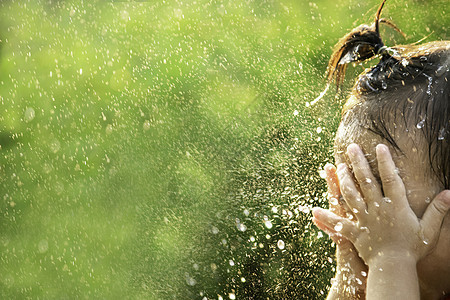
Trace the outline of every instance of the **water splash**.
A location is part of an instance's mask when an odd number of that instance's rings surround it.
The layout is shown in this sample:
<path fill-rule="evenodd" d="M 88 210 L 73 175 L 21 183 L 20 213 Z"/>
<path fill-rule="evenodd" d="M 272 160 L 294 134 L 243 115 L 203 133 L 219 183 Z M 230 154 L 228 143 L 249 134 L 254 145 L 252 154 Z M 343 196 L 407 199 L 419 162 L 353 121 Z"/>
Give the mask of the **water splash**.
<path fill-rule="evenodd" d="M 310 102 L 306 102 L 306 106 L 308 107 L 313 105 L 317 103 L 320 99 L 321 100 L 328 90 L 330 85 L 330 83 L 328 83 L 325 88 L 324 91 L 321 92 L 319 96 L 312 101 Z"/>
<path fill-rule="evenodd" d="M 429 95 L 431 95 L 431 88 L 433 81 L 432 77 L 424 73 L 423 74 L 428 80 L 428 84 L 426 93 Z"/>

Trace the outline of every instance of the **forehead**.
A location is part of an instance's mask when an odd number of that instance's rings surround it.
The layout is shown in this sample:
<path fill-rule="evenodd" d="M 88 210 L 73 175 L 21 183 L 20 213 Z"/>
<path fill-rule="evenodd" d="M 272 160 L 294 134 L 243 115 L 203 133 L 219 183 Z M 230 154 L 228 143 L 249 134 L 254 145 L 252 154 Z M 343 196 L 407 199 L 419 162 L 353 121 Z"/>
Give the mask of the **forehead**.
<path fill-rule="evenodd" d="M 422 170 L 432 169 L 428 159 L 428 148 L 427 143 L 422 131 L 415 126 L 408 126 L 394 114 L 388 117 L 391 121 L 384 127 L 388 133 L 390 141 L 375 132 L 371 125 L 371 120 L 367 120 L 365 110 L 359 105 L 352 104 L 353 107 L 348 110 L 343 117 L 336 134 L 334 147 L 336 163 L 347 162 L 346 153 L 347 146 L 353 143 L 358 144 L 362 149 L 366 155 L 367 159 L 377 174 L 377 170 L 375 148 L 377 144 L 384 144 L 388 146 L 394 161 L 399 168 L 409 162 L 413 161 L 421 165 Z"/>
<path fill-rule="evenodd" d="M 396 129 L 393 133 L 393 137 L 400 149 L 394 147 L 379 135 L 370 130 L 361 124 L 360 118 L 355 118 L 349 119 L 344 117 L 337 131 L 334 148 L 336 164 L 343 163 L 350 164 L 346 151 L 347 146 L 353 143 L 358 144 L 365 154 L 374 175 L 380 184 L 381 182 L 379 175 L 375 150 L 376 145 L 381 143 L 388 146 L 393 159 L 399 174 L 402 179 L 406 189 L 411 206 L 416 215 L 421 216 L 428 202 L 424 199 L 432 199 L 443 187 L 432 171 L 428 156 L 427 144 L 423 135 L 412 129 L 408 130 L 402 125 L 398 124 Z"/>

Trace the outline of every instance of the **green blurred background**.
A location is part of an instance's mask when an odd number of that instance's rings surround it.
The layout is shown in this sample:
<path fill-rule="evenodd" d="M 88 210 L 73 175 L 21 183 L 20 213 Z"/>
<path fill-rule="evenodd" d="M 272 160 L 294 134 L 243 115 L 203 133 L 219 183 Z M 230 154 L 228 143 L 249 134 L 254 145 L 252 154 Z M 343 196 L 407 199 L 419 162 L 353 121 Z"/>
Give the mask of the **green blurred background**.
<path fill-rule="evenodd" d="M 334 269 L 333 245 L 311 225 L 309 210 L 314 205 L 326 206 L 324 182 L 319 173 L 324 164 L 332 161 L 332 143 L 345 93 L 330 92 L 314 107 L 306 107 L 324 88 L 323 76 L 332 47 L 341 36 L 360 23 L 370 23 L 380 1 L 333 0 L 167 1 L 124 2 L 112 1 L 2 1 L 0 5 L 0 198 L 0 299 L 73 299 L 78 298 L 127 299 L 320 299 L 325 297 Z M 390 29 L 382 30 L 387 45 L 415 42 L 430 34 L 429 40 L 449 39 L 449 9 L 448 0 L 388 1 L 382 16 L 392 19 L 408 36 L 406 40 Z M 349 74 L 351 78 L 364 69 L 356 66 Z M 348 90 L 353 79 L 348 79 L 344 90 Z"/>

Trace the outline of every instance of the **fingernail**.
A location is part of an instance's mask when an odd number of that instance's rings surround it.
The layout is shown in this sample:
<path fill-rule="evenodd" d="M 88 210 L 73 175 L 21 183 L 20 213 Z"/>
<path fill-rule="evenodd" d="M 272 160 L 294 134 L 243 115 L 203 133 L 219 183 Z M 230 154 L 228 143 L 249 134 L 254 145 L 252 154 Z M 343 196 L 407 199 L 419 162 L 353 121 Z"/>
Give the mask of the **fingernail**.
<path fill-rule="evenodd" d="M 350 144 L 347 148 L 347 153 L 348 155 L 353 157 L 356 156 L 356 155 L 359 150 L 359 146 L 356 144 Z"/>
<path fill-rule="evenodd" d="M 313 207 L 311 210 L 311 211 L 313 215 L 313 217 L 320 208 L 316 207 Z"/>
<path fill-rule="evenodd" d="M 337 172 L 341 172 L 345 170 L 346 166 L 346 164 L 344 163 L 340 163 L 337 168 Z"/>
<path fill-rule="evenodd" d="M 378 153 L 386 153 L 390 150 L 389 149 L 386 145 L 382 144 L 378 144 L 376 147 L 377 154 Z"/>
<path fill-rule="evenodd" d="M 450 190 L 445 190 L 442 192 L 440 193 L 443 193 L 444 201 L 449 208 L 450 206 Z"/>
<path fill-rule="evenodd" d="M 330 163 L 328 163 L 324 166 L 324 170 L 328 172 L 329 172 L 333 171 L 334 165 Z"/>

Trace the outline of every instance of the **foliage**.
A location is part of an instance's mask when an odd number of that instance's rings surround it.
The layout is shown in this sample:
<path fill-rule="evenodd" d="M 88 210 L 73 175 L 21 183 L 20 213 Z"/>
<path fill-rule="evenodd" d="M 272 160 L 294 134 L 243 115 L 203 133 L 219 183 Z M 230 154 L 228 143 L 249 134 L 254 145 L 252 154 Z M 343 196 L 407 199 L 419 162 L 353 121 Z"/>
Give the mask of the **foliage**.
<path fill-rule="evenodd" d="M 75 1 L 2 1 L 0 11 L 0 151 L 1 230 L 0 255 L 0 298 L 58 298 L 228 299 L 324 298 L 333 272 L 333 247 L 311 224 L 308 209 L 316 205 L 326 206 L 323 181 L 318 172 L 327 161 L 332 161 L 332 141 L 339 119 L 340 104 L 346 95 L 329 92 L 324 100 L 312 107 L 305 106 L 324 89 L 323 73 L 332 47 L 349 29 L 360 23 L 370 22 L 379 1 L 325 0 L 310 2 L 301 0 L 227 1 L 163 1 L 131 2 Z M 408 43 L 433 33 L 429 39 L 448 39 L 449 9 L 445 0 L 387 2 L 384 16 L 391 17 L 408 35 Z M 401 37 L 385 29 L 387 41 L 402 43 Z"/>

